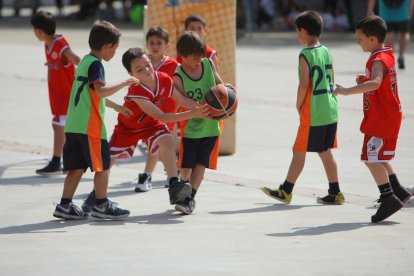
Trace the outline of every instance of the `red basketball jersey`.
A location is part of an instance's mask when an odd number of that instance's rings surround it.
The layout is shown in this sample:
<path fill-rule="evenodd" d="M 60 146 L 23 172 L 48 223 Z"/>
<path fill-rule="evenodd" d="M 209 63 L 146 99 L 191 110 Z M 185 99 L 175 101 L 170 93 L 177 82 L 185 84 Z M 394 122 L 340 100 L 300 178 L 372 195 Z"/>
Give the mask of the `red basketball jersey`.
<path fill-rule="evenodd" d="M 363 98 L 363 103 L 364 117 L 360 129 L 362 133 L 380 138 L 397 139 L 402 119 L 402 115 L 400 102 L 398 94 L 398 89 L 394 55 L 392 48 L 387 47 L 372 53 L 366 64 L 366 75 L 368 80 L 371 79 L 372 65 L 374 61 L 381 61 L 384 68 L 384 75 L 380 86 L 377 90 L 364 93 Z"/>
<path fill-rule="evenodd" d="M 63 54 L 64 51 L 69 48 L 69 45 L 62 35 L 57 35 L 50 48 L 45 45 L 45 49 L 48 68 L 48 83 L 50 104 L 53 115 L 66 115 L 68 107 L 69 99 L 74 78 L 75 69 L 74 64 L 69 61 Z"/>
<path fill-rule="evenodd" d="M 120 114 L 118 116 L 118 125 L 115 127 L 122 127 L 132 131 L 141 131 L 154 126 L 161 125 L 165 125 L 165 123 L 151 117 L 141 110 L 141 109 L 132 99 L 145 99 L 150 101 L 159 107 L 162 105 L 166 98 L 171 97 L 172 93 L 173 85 L 172 79 L 164 73 L 160 72 L 155 72 L 156 88 L 154 92 L 143 84 L 135 85 L 131 85 L 125 98 L 124 106 L 130 109 L 133 113 L 131 117 L 127 118 Z"/>
<path fill-rule="evenodd" d="M 206 50 L 205 57 L 211 59 L 216 55 L 217 55 L 217 54 L 216 50 L 215 50 L 206 44 L 206 46 L 205 44 Z M 180 63 L 182 62 L 182 60 L 181 56 L 178 55 L 177 58 L 177 62 Z"/>

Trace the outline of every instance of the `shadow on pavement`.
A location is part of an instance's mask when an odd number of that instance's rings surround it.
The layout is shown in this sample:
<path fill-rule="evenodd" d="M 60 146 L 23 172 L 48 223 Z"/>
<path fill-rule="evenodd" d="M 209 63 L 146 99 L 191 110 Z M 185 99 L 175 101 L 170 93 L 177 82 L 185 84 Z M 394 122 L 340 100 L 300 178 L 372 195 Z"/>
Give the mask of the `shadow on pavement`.
<path fill-rule="evenodd" d="M 294 205 L 276 204 L 260 203 L 256 203 L 256 205 L 269 205 L 267 206 L 254 208 L 229 211 L 224 211 L 210 212 L 210 214 L 221 215 L 244 214 L 247 213 L 273 212 L 271 211 L 285 211 L 303 208 L 306 207 L 319 207 L 323 205 Z"/>
<path fill-rule="evenodd" d="M 335 223 L 323 226 L 309 227 L 292 228 L 293 232 L 267 234 L 267 236 L 276 237 L 283 237 L 304 236 L 310 236 L 326 234 L 338 232 L 350 231 L 358 229 L 365 227 L 384 226 L 391 226 L 398 225 L 399 223 L 391 221 L 379 222 L 381 223 L 374 224 L 367 222 L 340 223 Z"/>
<path fill-rule="evenodd" d="M 183 223 L 183 221 L 179 220 L 182 216 L 172 214 L 175 210 L 168 210 L 162 213 L 138 216 L 131 216 L 124 220 L 101 220 L 90 217 L 85 220 L 74 220 L 70 221 L 60 220 L 52 220 L 36 223 L 5 227 L 0 229 L 0 235 L 39 233 L 66 233 L 66 228 L 88 224 L 92 226 L 115 226 L 124 225 L 129 223 L 142 224 L 151 224 L 162 225 Z"/>

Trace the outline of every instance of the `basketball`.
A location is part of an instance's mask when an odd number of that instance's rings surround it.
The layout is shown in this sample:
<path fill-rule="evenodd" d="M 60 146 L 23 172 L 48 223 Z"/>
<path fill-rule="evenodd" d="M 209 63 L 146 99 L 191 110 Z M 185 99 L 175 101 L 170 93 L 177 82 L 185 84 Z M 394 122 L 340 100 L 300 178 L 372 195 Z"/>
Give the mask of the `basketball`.
<path fill-rule="evenodd" d="M 210 109 L 210 113 L 213 119 L 217 120 L 224 119 L 228 118 L 233 115 L 237 108 L 238 100 L 235 92 L 230 88 L 222 84 L 218 84 L 218 85 L 211 87 L 207 92 L 205 96 L 205 102 L 209 105 Z"/>

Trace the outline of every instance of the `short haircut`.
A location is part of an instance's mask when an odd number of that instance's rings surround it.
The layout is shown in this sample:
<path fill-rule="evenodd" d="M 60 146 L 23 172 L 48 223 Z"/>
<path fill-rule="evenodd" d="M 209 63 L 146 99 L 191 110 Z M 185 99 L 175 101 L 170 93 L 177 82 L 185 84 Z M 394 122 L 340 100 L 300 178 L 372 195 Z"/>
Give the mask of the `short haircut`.
<path fill-rule="evenodd" d="M 32 15 L 31 21 L 31 25 L 36 29 L 40 29 L 45 33 L 48 35 L 54 35 L 56 30 L 56 22 L 54 17 L 50 12 L 44 11 L 38 11 Z"/>
<path fill-rule="evenodd" d="M 178 55 L 185 57 L 189 56 L 190 55 L 197 55 L 204 56 L 206 51 L 205 43 L 203 41 L 196 32 L 192 31 L 187 31 L 182 35 L 180 36 L 177 42 L 176 46 Z"/>
<path fill-rule="evenodd" d="M 305 29 L 311 37 L 312 36 L 318 37 L 321 35 L 323 27 L 323 21 L 321 15 L 315 11 L 311 10 L 309 10 L 299 14 L 295 20 L 295 25 L 298 30 Z"/>
<path fill-rule="evenodd" d="M 89 36 L 89 45 L 92 50 L 100 51 L 104 45 L 109 44 L 115 45 L 115 44 L 119 43 L 119 41 L 121 34 L 119 30 L 112 24 L 110 22 L 104 21 L 98 21 L 93 24 Z"/>
<path fill-rule="evenodd" d="M 130 48 L 123 54 L 122 59 L 122 63 L 125 68 L 128 72 L 131 72 L 131 62 L 136 58 L 140 58 L 144 56 L 145 54 L 145 53 L 141 48 L 135 47 L 137 48 Z"/>
<path fill-rule="evenodd" d="M 356 25 L 355 29 L 357 30 L 361 30 L 367 37 L 372 36 L 376 37 L 379 43 L 383 43 L 385 40 L 386 35 L 387 31 L 387 27 L 386 23 L 382 18 L 378 16 L 372 15 L 373 16 L 368 16 L 360 20 Z"/>
<path fill-rule="evenodd" d="M 187 30 L 191 22 L 201 22 L 204 27 L 206 27 L 206 21 L 201 15 L 197 14 L 190 14 L 185 20 L 184 25 L 186 30 Z"/>
<path fill-rule="evenodd" d="M 146 35 L 146 40 L 148 43 L 149 38 L 154 37 L 160 38 L 161 39 L 165 41 L 165 43 L 169 43 L 169 35 L 167 30 L 159 26 L 155 26 L 157 27 L 151 27 L 148 31 Z"/>

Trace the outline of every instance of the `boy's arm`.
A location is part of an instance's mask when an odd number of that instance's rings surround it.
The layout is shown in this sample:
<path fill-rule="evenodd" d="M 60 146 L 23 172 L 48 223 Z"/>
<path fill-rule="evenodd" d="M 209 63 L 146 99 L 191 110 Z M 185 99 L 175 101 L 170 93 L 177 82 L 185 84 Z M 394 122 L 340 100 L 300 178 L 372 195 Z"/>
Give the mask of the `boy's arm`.
<path fill-rule="evenodd" d="M 214 62 L 210 64 L 212 64 L 212 66 L 214 75 L 216 83 L 217 84 L 222 84 L 223 82 L 219 74 L 218 75 L 218 71 L 215 63 Z"/>
<path fill-rule="evenodd" d="M 150 116 L 155 119 L 166 123 L 179 121 L 186 120 L 190 119 L 194 117 L 203 118 L 209 118 L 209 109 L 207 105 L 202 106 L 198 106 L 197 108 L 183 112 L 179 113 L 165 113 L 153 103 L 147 99 L 143 99 L 131 98 L 141 109 L 143 111 Z"/>
<path fill-rule="evenodd" d="M 184 93 L 180 91 L 174 86 L 171 98 L 175 101 L 177 105 L 183 107 L 187 109 L 194 109 L 200 105 L 195 101 L 185 96 L 184 97 Z"/>
<path fill-rule="evenodd" d="M 75 54 L 70 48 L 68 48 L 64 50 L 62 54 L 72 63 L 76 65 L 78 65 L 80 61 L 80 57 Z"/>
<path fill-rule="evenodd" d="M 219 71 L 219 65 L 220 67 L 219 63 L 219 59 L 217 53 L 210 59 L 212 59 L 217 71 L 218 73 Z"/>
<path fill-rule="evenodd" d="M 376 90 L 380 87 L 384 74 L 384 67 L 382 61 L 378 60 L 377 60 L 373 62 L 372 68 L 371 79 L 364 82 L 361 81 L 360 83 L 355 86 L 349 88 L 345 88 L 339 85 L 338 84 L 335 90 L 334 89 L 333 95 L 347 95 L 364 93 Z"/>
<path fill-rule="evenodd" d="M 115 103 L 108 99 L 106 99 L 105 102 L 106 107 L 113 109 L 117 112 L 122 114 L 124 117 L 129 118 L 133 113 L 130 109 L 121 105 Z"/>
<path fill-rule="evenodd" d="M 367 15 L 367 16 L 374 15 L 374 9 L 376 1 L 377 0 L 368 0 Z"/>
<path fill-rule="evenodd" d="M 300 73 L 299 83 L 297 91 L 296 107 L 299 114 L 304 101 L 306 96 L 309 85 L 309 74 L 310 76 L 309 68 L 305 59 L 302 55 L 299 59 Z"/>
<path fill-rule="evenodd" d="M 94 89 L 94 90 L 100 98 L 105 98 L 112 95 L 124 87 L 128 86 L 132 84 L 139 84 L 139 80 L 134 77 L 131 77 L 126 80 L 122 82 L 115 84 L 110 85 L 106 85 L 100 82 L 97 82 L 93 83 Z"/>

